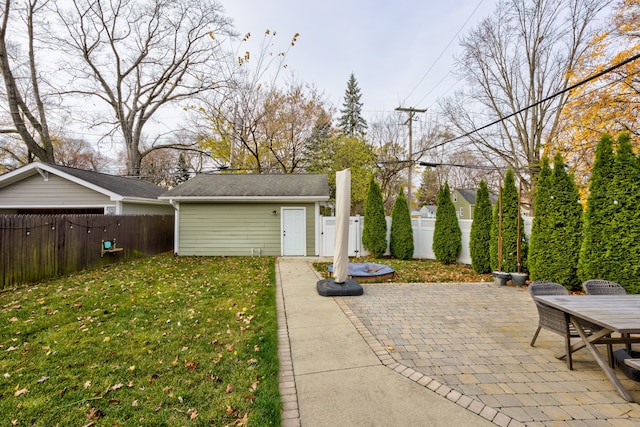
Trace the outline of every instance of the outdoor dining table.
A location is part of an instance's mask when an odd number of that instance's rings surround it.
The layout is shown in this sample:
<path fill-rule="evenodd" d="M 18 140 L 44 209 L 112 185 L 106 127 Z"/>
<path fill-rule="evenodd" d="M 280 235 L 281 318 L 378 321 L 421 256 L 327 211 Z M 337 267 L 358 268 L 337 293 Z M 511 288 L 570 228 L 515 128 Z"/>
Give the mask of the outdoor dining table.
<path fill-rule="evenodd" d="M 640 343 L 640 336 L 631 334 L 640 334 L 640 295 L 591 295 L 581 296 L 563 295 L 561 296 L 535 296 L 537 301 L 564 312 L 574 326 L 582 341 L 572 345 L 570 351 L 573 352 L 584 347 L 588 349 L 595 360 L 622 397 L 629 402 L 635 401 L 619 380 L 610 365 L 600 352 L 596 349 L 595 344 Z M 580 321 L 586 321 L 602 327 L 602 329 L 590 335 L 586 333 Z M 566 352 L 557 355 L 558 359 L 566 356 Z"/>

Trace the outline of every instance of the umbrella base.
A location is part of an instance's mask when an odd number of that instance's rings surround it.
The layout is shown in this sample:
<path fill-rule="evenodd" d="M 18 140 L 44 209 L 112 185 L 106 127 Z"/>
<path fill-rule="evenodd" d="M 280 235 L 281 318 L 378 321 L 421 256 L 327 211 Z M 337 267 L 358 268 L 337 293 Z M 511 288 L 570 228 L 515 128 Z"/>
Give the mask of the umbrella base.
<path fill-rule="evenodd" d="M 348 279 L 343 283 L 336 283 L 334 279 L 330 278 L 331 279 L 323 279 L 317 282 L 317 287 L 318 293 L 322 296 L 356 296 L 363 295 L 363 288 L 355 279 Z"/>

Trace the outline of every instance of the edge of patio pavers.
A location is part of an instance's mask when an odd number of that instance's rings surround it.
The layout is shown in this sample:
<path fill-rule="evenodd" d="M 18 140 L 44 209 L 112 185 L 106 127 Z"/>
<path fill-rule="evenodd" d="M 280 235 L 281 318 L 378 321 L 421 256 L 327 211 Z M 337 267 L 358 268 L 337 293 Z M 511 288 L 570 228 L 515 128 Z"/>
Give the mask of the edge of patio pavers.
<path fill-rule="evenodd" d="M 287 320 L 282 287 L 280 269 L 280 258 L 277 258 L 275 263 L 276 275 L 276 304 L 278 343 L 279 377 L 279 389 L 282 402 L 281 421 L 281 427 L 301 427 L 301 423 L 299 411 L 297 392 L 290 345 Z"/>
<path fill-rule="evenodd" d="M 343 300 L 338 297 L 333 298 L 349 319 L 358 332 L 369 346 L 384 366 L 426 388 L 444 397 L 463 408 L 472 412 L 493 423 L 502 427 L 525 427 L 526 424 L 514 419 L 500 411 L 485 404 L 473 397 L 467 396 L 432 378 L 396 361 L 386 348 L 375 338 L 371 332 L 353 312 Z"/>
<path fill-rule="evenodd" d="M 467 396 L 432 378 L 396 361 L 386 348 L 375 338 L 371 332 L 353 312 L 344 301 L 344 297 L 331 297 L 337 304 L 383 365 L 395 372 L 432 391 L 446 398 L 450 401 L 464 408 L 501 427 L 525 427 L 525 424 L 508 416 L 500 411 L 486 405 L 473 397 Z M 278 332 L 278 355 L 280 363 L 279 384 L 280 392 L 283 404 L 281 417 L 282 427 L 301 427 L 301 423 L 295 377 L 293 366 L 286 313 L 279 266 L 280 258 L 276 258 L 276 301 Z M 321 274 L 312 268 L 318 280 L 322 279 Z"/>

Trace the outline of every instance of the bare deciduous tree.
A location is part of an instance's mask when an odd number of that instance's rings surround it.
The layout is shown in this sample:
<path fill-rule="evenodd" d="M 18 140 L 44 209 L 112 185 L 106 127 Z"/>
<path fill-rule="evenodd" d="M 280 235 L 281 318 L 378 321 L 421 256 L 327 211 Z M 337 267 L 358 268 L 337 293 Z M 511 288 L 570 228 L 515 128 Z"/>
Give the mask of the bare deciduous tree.
<path fill-rule="evenodd" d="M 120 134 L 126 147 L 128 175 L 139 175 L 143 157 L 157 149 L 170 147 L 179 148 L 186 145 L 178 143 L 160 143 L 158 138 L 146 146 L 142 144 L 144 128 L 161 108 L 184 101 L 204 92 L 219 89 L 224 83 L 219 69 L 220 63 L 227 60 L 222 46 L 224 38 L 232 35 L 231 21 L 223 15 L 222 6 L 215 0 L 121 0 L 112 1 L 96 0 L 73 0 L 71 9 L 63 9 L 56 4 L 56 11 L 63 24 L 65 35 L 58 38 L 59 43 L 70 54 L 65 68 L 70 77 L 68 94 L 97 98 L 105 103 L 113 114 L 103 124 L 111 126 L 111 132 Z"/>
<path fill-rule="evenodd" d="M 570 85 L 569 72 L 585 49 L 591 37 L 591 25 L 599 13 L 610 1 L 603 0 L 502 0 L 492 15 L 485 19 L 461 41 L 463 52 L 457 60 L 457 75 L 466 81 L 469 89 L 442 103 L 445 114 L 460 134 L 466 134 L 488 123 L 505 118 L 494 126 L 468 135 L 464 142 L 473 144 L 483 155 L 487 161 L 503 169 L 510 166 L 517 170 L 526 187 L 530 184 L 528 169 L 539 165 L 542 146 L 547 136 L 553 133 L 569 94 L 565 93 L 548 101 L 540 102 L 548 97 L 565 89 Z"/>
<path fill-rule="evenodd" d="M 35 41 L 34 23 L 38 12 L 46 5 L 48 1 L 29 0 L 19 7 L 12 9 L 16 2 L 5 0 L 4 6 L 0 13 L 0 69 L 4 82 L 4 92 L 11 119 L 12 126 L 7 128 L 1 128 L 0 133 L 11 133 L 19 135 L 30 153 L 42 161 L 54 163 L 55 159 L 54 148 L 49 133 L 44 104 L 40 91 L 40 82 L 36 64 L 34 41 Z M 27 66 L 23 66 L 18 58 L 17 48 L 13 59 L 8 44 L 9 35 L 18 33 L 27 34 Z M 17 14 L 18 18 L 11 16 L 12 11 Z M 23 27 L 17 27 L 22 20 Z"/>

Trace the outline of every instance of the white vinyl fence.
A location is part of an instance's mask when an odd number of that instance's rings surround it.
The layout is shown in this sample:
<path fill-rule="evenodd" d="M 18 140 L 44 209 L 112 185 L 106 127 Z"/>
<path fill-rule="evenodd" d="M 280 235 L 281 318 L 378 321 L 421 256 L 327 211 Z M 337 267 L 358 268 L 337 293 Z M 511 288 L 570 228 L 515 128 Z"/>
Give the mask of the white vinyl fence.
<path fill-rule="evenodd" d="M 435 222 L 435 218 L 412 218 L 412 223 L 414 242 L 414 258 L 421 259 L 435 259 L 432 247 Z M 349 219 L 348 257 L 355 257 L 364 256 L 370 254 L 362 246 L 362 231 L 364 224 L 364 217 L 356 216 Z M 335 222 L 335 217 L 322 217 L 322 222 L 320 256 L 330 257 L 334 256 Z M 471 264 L 469 245 L 472 220 L 459 220 L 462 237 L 462 249 L 457 259 L 459 263 Z M 524 217 L 525 234 L 530 237 L 532 217 Z M 391 221 L 391 217 L 387 217 L 387 243 L 389 239 Z M 387 247 L 387 256 L 390 251 Z"/>

